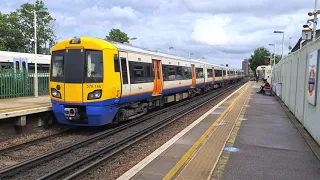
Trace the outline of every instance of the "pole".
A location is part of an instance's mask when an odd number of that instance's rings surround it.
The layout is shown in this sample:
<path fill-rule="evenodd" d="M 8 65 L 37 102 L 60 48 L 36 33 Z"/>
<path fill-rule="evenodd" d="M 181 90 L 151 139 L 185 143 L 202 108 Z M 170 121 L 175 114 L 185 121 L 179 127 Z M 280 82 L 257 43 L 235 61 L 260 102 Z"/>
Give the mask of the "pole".
<path fill-rule="evenodd" d="M 275 57 L 276 45 L 275 43 L 274 45 L 274 61 L 273 65 L 275 65 L 276 62 Z"/>
<path fill-rule="evenodd" d="M 318 0 L 315 0 L 314 12 L 314 16 L 313 31 L 313 40 L 311 41 L 315 41 L 316 37 L 316 33 L 317 19 L 317 12 L 318 6 L 317 8 L 318 4 Z"/>
<path fill-rule="evenodd" d="M 282 51 L 281 60 L 283 58 L 283 54 L 284 42 L 284 32 L 281 34 L 283 34 L 282 41 Z"/>
<path fill-rule="evenodd" d="M 37 17 L 36 10 L 34 10 L 34 43 L 35 41 L 34 46 L 35 44 L 34 49 L 35 57 L 35 61 L 34 65 L 35 63 L 34 79 L 34 96 L 37 97 L 38 97 L 38 81 L 37 66 L 37 28 L 36 30 L 37 22 Z"/>

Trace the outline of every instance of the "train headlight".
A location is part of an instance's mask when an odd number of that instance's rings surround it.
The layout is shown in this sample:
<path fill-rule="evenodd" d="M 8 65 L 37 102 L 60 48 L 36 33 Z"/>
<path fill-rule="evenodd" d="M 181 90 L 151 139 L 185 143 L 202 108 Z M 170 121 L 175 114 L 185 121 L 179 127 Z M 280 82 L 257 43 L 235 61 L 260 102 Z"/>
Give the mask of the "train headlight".
<path fill-rule="evenodd" d="M 61 100 L 61 93 L 55 89 L 53 88 L 51 88 L 51 95 L 56 98 L 60 98 Z"/>
<path fill-rule="evenodd" d="M 102 90 L 96 90 L 94 91 L 89 93 L 87 99 L 88 100 L 96 99 L 100 99 L 102 94 Z"/>

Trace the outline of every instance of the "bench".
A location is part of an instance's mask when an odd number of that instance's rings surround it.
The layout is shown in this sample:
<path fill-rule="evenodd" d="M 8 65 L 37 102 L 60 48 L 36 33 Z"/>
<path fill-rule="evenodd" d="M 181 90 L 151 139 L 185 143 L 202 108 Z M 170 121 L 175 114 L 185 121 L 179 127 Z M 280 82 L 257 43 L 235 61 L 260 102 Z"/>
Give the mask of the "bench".
<path fill-rule="evenodd" d="M 264 90 L 264 94 L 267 95 L 272 95 L 272 88 L 270 87 L 265 87 Z"/>

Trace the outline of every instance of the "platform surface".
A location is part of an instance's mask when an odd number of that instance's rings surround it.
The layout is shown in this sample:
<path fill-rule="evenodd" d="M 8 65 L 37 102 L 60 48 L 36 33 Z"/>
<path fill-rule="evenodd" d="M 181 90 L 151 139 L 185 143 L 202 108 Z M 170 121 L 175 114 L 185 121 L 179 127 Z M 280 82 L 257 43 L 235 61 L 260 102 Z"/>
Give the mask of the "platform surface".
<path fill-rule="evenodd" d="M 248 84 L 206 115 L 200 122 L 181 137 L 173 142 L 170 146 L 166 147 L 164 145 L 127 172 L 117 180 L 130 179 L 136 179 L 140 180 L 149 179 L 153 180 L 162 179 L 179 179 L 183 180 L 206 179 L 225 179 L 229 180 L 238 179 L 309 179 L 320 179 L 320 162 L 313 153 L 310 148 L 291 121 L 275 97 L 271 96 L 265 96 L 254 92 L 258 90 L 259 85 L 253 82 L 249 82 Z M 159 149 L 160 153 L 156 154 Z"/>
<path fill-rule="evenodd" d="M 9 117 L 20 116 L 21 114 L 36 113 L 51 110 L 51 104 L 50 97 L 48 96 L 40 96 L 38 97 L 22 97 L 18 98 L 2 99 L 0 101 L 0 119 L 9 118 Z"/>
<path fill-rule="evenodd" d="M 273 179 L 284 179 L 293 180 L 297 179 L 320 180 L 320 162 L 316 157 L 297 129 L 291 121 L 280 104 L 275 97 L 253 93 L 249 102 L 249 107 L 246 108 L 244 116 L 247 120 L 242 121 L 233 146 L 239 149 L 239 152 L 231 153 L 224 152 L 221 156 L 229 156 L 226 163 L 222 162 L 226 159 L 220 158 L 220 164 L 217 165 L 211 179 L 221 179 L 225 180 L 242 179 Z M 219 172 L 219 166 L 224 166 L 225 163 L 225 169 Z"/>

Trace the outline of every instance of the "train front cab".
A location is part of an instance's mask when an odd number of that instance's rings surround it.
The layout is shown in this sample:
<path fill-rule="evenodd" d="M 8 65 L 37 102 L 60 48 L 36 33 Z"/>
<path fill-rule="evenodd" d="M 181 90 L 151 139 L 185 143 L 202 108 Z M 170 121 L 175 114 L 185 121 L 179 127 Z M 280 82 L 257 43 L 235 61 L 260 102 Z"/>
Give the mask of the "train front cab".
<path fill-rule="evenodd" d="M 50 94 L 53 111 L 59 123 L 64 124 L 82 126 L 100 126 L 111 122 L 117 112 L 119 99 L 121 90 L 120 79 L 120 72 L 116 70 L 119 69 L 114 60 L 118 58 L 118 53 L 117 48 L 108 42 L 103 40 L 92 38 L 76 38 L 63 41 L 53 47 L 50 74 Z"/>

